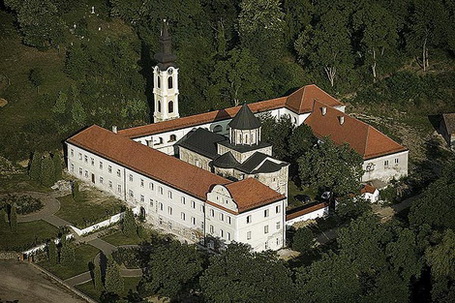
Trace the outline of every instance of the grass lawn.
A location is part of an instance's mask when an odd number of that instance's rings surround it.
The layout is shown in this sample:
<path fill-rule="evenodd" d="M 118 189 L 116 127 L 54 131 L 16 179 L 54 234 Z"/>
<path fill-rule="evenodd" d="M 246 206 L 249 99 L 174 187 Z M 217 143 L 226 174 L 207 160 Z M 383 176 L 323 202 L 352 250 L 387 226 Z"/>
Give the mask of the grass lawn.
<path fill-rule="evenodd" d="M 57 237 L 58 229 L 48 223 L 41 220 L 37 221 L 25 223 L 19 223 L 17 232 L 12 232 L 8 229 L 9 230 L 0 230 L 0 250 L 11 251 L 15 250 L 16 251 L 26 250 L 27 249 L 43 243 L 48 239 Z"/>
<path fill-rule="evenodd" d="M 118 200 L 112 197 L 102 197 L 101 199 L 92 195 L 88 190 L 81 193 L 81 198 L 77 201 L 70 195 L 64 197 L 58 198 L 60 202 L 61 206 L 60 210 L 55 214 L 59 217 L 75 225 L 79 228 L 83 228 L 104 220 L 111 216 L 120 212 L 123 204 Z"/>
<path fill-rule="evenodd" d="M 100 295 L 101 295 L 101 291 L 95 289 L 92 281 L 89 281 L 89 282 L 76 286 L 76 288 L 84 293 L 93 299 L 99 301 Z M 137 286 L 139 283 L 141 279 L 140 277 L 130 277 L 126 278 L 122 278 L 124 279 L 124 289 L 119 295 L 122 297 L 127 296 L 130 289 L 134 292 L 136 291 Z"/>
<path fill-rule="evenodd" d="M 28 175 L 24 171 L 24 173 L 4 175 L 0 177 L 0 194 L 18 192 L 29 191 L 48 192 L 52 190 L 43 186 L 35 181 L 30 180 Z"/>
<path fill-rule="evenodd" d="M 84 244 L 76 247 L 75 252 L 75 256 L 76 256 L 74 264 L 66 266 L 60 264 L 54 265 L 50 264 L 49 261 L 45 261 L 38 263 L 41 266 L 54 274 L 60 278 L 64 280 L 87 271 L 89 270 L 88 264 L 93 261 L 95 257 L 99 252 L 99 250 L 89 245 Z"/>
<path fill-rule="evenodd" d="M 118 231 L 110 235 L 103 237 L 102 239 L 111 244 L 117 246 L 128 245 L 132 245 L 139 244 L 145 240 L 146 240 L 136 235 L 132 237 L 126 236 L 120 231 Z"/>
<path fill-rule="evenodd" d="M 304 195 L 309 196 L 311 201 L 314 201 L 317 195 L 317 190 L 313 188 L 309 187 L 304 188 L 303 190 L 297 187 L 293 181 L 289 180 L 288 189 L 288 202 L 289 204 L 288 209 L 292 209 L 303 205 L 303 202 L 299 201 L 296 197 L 300 195 Z"/>

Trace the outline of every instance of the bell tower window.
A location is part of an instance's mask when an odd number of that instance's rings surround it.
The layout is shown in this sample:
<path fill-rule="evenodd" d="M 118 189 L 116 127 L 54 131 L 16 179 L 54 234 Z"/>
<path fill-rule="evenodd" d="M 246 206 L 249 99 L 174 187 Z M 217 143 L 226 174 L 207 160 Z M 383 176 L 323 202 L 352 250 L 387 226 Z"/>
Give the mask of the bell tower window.
<path fill-rule="evenodd" d="M 161 112 L 161 101 L 158 101 L 158 112 Z"/>
<path fill-rule="evenodd" d="M 168 78 L 168 89 L 172 89 L 173 87 L 173 78 L 174 77 L 170 76 Z"/>
<path fill-rule="evenodd" d="M 170 101 L 168 104 L 168 111 L 169 113 L 173 113 L 174 110 L 173 101 Z"/>
<path fill-rule="evenodd" d="M 161 83 L 160 78 L 158 75 L 157 80 L 157 87 L 160 88 L 161 86 L 161 84 L 160 81 Z"/>

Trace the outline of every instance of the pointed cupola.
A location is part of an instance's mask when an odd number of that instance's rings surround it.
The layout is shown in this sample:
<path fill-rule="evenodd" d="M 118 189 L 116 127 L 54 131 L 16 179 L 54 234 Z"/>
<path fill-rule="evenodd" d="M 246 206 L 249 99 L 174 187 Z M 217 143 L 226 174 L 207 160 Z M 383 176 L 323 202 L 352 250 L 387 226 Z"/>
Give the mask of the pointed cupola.
<path fill-rule="evenodd" d="M 165 18 L 163 22 L 161 33 L 159 40 L 160 46 L 160 52 L 156 53 L 154 57 L 158 62 L 158 66 L 162 71 L 166 70 L 170 67 L 176 67 L 175 62 L 177 58 L 172 52 L 172 41 L 171 37 L 169 33 L 168 24 Z"/>
<path fill-rule="evenodd" d="M 238 145 L 257 145 L 261 140 L 261 123 L 259 119 L 253 114 L 248 105 L 244 104 L 229 124 L 230 130 L 230 140 L 231 144 Z"/>

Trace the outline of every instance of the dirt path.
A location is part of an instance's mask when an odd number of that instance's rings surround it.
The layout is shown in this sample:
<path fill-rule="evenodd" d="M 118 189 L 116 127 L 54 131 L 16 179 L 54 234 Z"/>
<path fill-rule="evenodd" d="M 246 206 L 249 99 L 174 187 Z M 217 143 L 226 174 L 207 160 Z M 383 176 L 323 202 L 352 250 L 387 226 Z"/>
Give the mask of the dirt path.
<path fill-rule="evenodd" d="M 31 265 L 26 263 L 14 261 L 2 261 L 0 263 L 0 300 L 17 300 L 21 303 L 25 303 L 29 302 L 34 303 L 40 302 L 57 303 L 82 303 L 87 301 L 81 299 L 60 285 L 51 280 Z"/>

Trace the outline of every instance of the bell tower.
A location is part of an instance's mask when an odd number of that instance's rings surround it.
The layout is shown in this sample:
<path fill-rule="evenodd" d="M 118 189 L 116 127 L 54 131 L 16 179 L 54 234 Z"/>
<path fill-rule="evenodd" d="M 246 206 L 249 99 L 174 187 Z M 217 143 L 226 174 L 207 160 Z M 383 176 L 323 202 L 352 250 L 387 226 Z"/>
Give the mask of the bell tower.
<path fill-rule="evenodd" d="M 153 90 L 154 98 L 154 122 L 159 122 L 179 118 L 178 103 L 178 97 L 179 93 L 178 86 L 178 69 L 175 64 L 176 56 L 172 52 L 172 43 L 166 19 L 164 18 L 159 42 L 160 44 L 160 52 L 156 53 L 154 57 L 158 63 L 154 70 L 154 86 Z"/>

